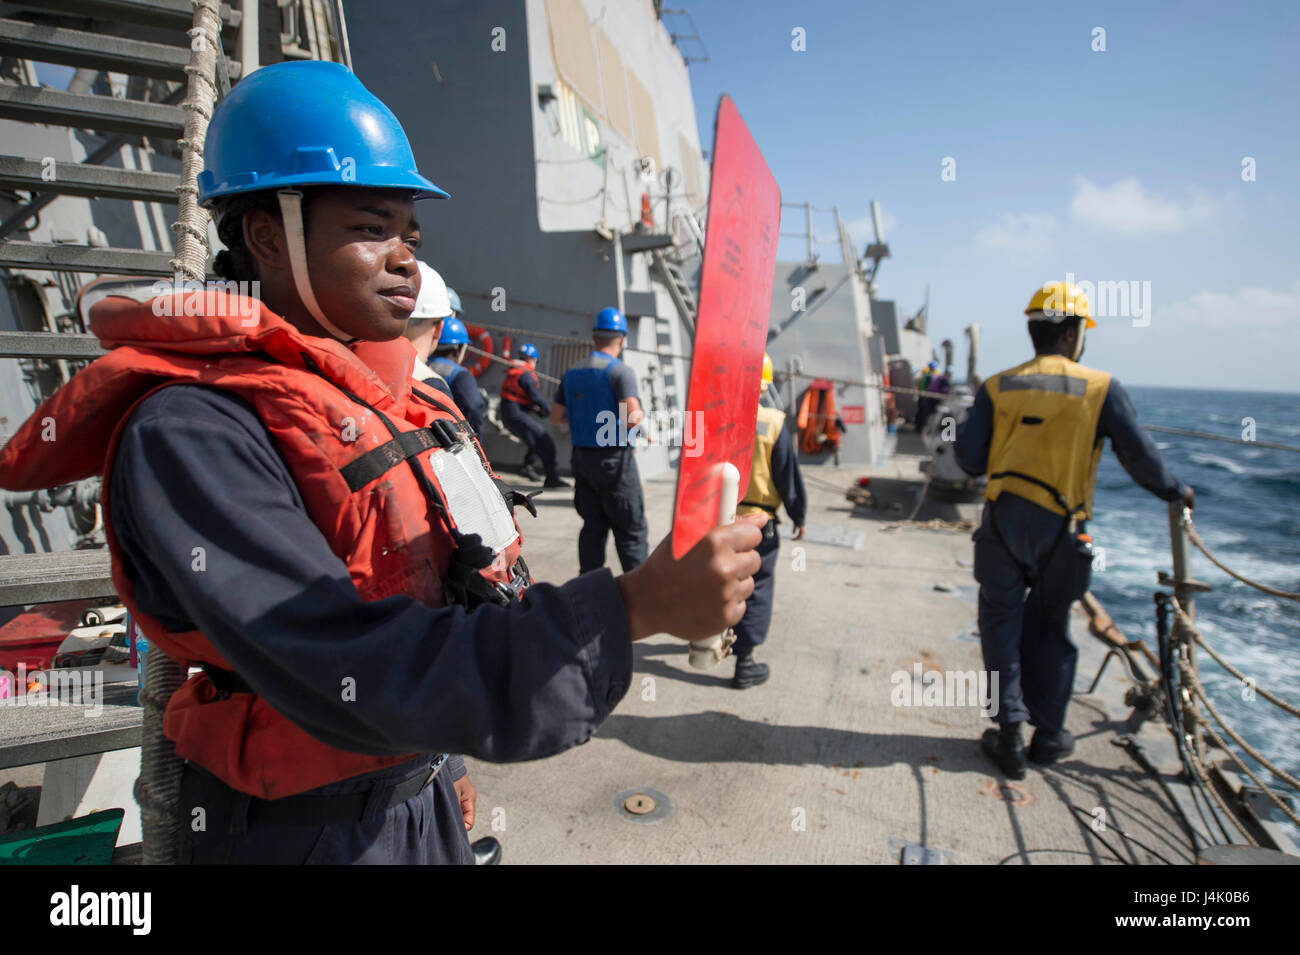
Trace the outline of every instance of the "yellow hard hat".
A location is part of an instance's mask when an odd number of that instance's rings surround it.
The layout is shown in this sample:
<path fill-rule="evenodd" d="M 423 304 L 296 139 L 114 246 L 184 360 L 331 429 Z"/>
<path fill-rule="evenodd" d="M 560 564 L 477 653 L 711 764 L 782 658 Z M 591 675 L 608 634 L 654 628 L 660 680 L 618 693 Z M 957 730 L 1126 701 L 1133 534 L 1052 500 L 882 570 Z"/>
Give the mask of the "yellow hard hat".
<path fill-rule="evenodd" d="M 1048 282 L 1034 293 L 1025 311 L 1027 315 L 1037 312 L 1043 312 L 1047 320 L 1055 321 L 1068 317 L 1083 317 L 1086 321 L 1086 327 L 1090 328 L 1095 327 L 1087 297 L 1079 287 L 1071 283 L 1059 282 Z"/>
<path fill-rule="evenodd" d="M 761 379 L 761 385 L 765 387 L 773 382 L 773 364 L 769 355 L 765 353 L 763 359 Z"/>

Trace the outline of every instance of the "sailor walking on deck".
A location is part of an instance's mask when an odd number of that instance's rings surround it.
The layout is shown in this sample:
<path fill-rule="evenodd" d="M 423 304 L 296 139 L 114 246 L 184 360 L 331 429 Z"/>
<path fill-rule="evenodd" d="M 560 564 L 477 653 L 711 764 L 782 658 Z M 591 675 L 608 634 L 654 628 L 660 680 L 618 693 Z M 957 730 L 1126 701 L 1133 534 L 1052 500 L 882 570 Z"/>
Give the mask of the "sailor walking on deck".
<path fill-rule="evenodd" d="M 756 431 L 749 485 L 737 509 L 737 515 L 764 513 L 769 518 L 763 529 L 763 539 L 757 549 L 763 564 L 754 576 L 754 592 L 747 602 L 745 615 L 734 628 L 736 640 L 732 649 L 737 662 L 731 686 L 742 689 L 761 684 L 769 678 L 769 666 L 753 659 L 754 649 L 766 639 L 771 621 L 779 540 L 777 529 L 777 510 L 783 503 L 794 527 L 793 541 L 802 539 L 805 532 L 806 496 L 792 438 L 785 426 L 787 414 L 781 409 L 760 404 L 757 413 Z M 773 366 L 770 357 L 764 354 L 760 390 L 764 394 L 773 379 Z"/>
<path fill-rule="evenodd" d="M 526 342 L 520 348 L 520 361 L 506 372 L 500 391 L 500 418 L 507 429 L 524 443 L 527 451 L 524 463 L 524 475 L 534 481 L 545 475 L 545 487 L 552 488 L 569 486 L 559 475 L 557 467 L 557 451 L 555 443 L 537 417 L 550 417 L 551 403 L 542 394 L 535 369 L 539 358 L 537 346 Z"/>
<path fill-rule="evenodd" d="M 644 414 L 639 401 L 635 372 L 619 359 L 628 331 L 627 319 L 617 308 L 607 307 L 598 313 L 592 332 L 594 349 L 588 359 L 565 373 L 551 409 L 551 422 L 568 428 L 573 446 L 571 466 L 575 484 L 574 505 L 584 523 L 578 539 L 580 574 L 604 566 L 607 537 L 611 529 L 623 571 L 631 570 L 646 559 L 648 535 L 641 484 L 634 456 L 635 437 Z"/>
<path fill-rule="evenodd" d="M 1117 458 L 1135 482 L 1163 500 L 1194 505 L 1194 493 L 1168 472 L 1153 441 L 1141 427 L 1127 393 L 1109 374 L 1079 365 L 1087 328 L 1095 327 L 1086 297 L 1077 286 L 1055 281 L 1036 291 L 1025 310 L 1036 357 L 985 381 L 966 420 L 958 428 L 954 454 L 969 475 L 989 474 L 982 521 L 975 534 L 974 574 L 980 585 L 978 618 L 985 668 L 998 676 L 998 729 L 985 732 L 981 747 L 1008 776 L 1017 780 L 1025 775 L 1026 755 L 1020 729 L 1026 719 L 1036 728 L 1027 758 L 1047 765 L 1073 753 L 1074 741 L 1065 724 L 1078 653 L 1068 634 L 1069 606 L 1089 588 L 1092 559 L 1091 539 L 1086 530 L 1104 439 L 1109 438 Z"/>

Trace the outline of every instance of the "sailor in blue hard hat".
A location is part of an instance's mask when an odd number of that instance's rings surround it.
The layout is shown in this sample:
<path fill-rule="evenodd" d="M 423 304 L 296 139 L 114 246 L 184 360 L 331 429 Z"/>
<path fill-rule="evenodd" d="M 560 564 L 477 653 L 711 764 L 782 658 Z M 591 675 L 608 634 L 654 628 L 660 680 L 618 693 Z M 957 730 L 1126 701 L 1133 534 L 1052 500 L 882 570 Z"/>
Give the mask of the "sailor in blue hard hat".
<path fill-rule="evenodd" d="M 662 631 L 698 640 L 741 619 L 761 533 L 751 522 L 716 528 L 679 562 L 662 545 L 636 573 L 617 580 L 608 571 L 531 589 L 522 601 L 495 590 L 471 607 L 467 586 L 486 547 L 456 527 L 454 508 L 437 494 L 442 464 L 448 480 L 494 476 L 471 471 L 479 456 L 428 445 L 429 428 L 410 429 L 422 404 L 441 408 L 434 423 L 447 424 L 450 407 L 398 367 L 415 356 L 401 337 L 422 291 L 416 198 L 447 195 L 420 173 L 398 119 L 344 66 L 320 62 L 285 62 L 250 72 L 216 105 L 208 131 L 198 198 L 214 212 L 224 249 L 212 266 L 221 278 L 252 285 L 263 306 L 255 326 L 195 345 L 204 327 L 229 328 L 226 315 L 206 323 L 178 323 L 174 336 L 189 348 L 167 362 L 202 366 L 203 381 L 176 378 L 102 424 L 117 427 L 105 509 L 115 560 L 138 611 L 176 635 L 176 646 L 207 666 L 172 697 L 190 724 L 166 727 L 173 738 L 212 738 L 228 747 L 200 762 L 185 751 L 175 820 L 185 839 L 180 861 L 252 863 L 471 863 L 491 844 L 468 842 L 475 798 L 461 759 L 432 757 L 456 749 L 507 763 L 551 756 L 588 739 L 624 696 L 632 680 L 632 642 Z M 308 741 L 312 755 L 328 754 L 329 784 L 278 794 L 267 782 L 322 770 L 290 748 L 257 748 L 233 730 L 271 723 Z M 343 556 L 350 535 L 393 544 Z M 412 484 L 421 486 L 428 510 L 408 508 Z M 200 546 L 209 555 L 204 574 L 191 565 Z M 160 333 L 147 350 L 166 353 L 169 335 Z M 449 425 L 441 439 L 460 444 Z"/>
<path fill-rule="evenodd" d="M 451 395 L 476 434 L 480 434 L 485 410 L 485 403 L 473 373 L 462 364 L 470 342 L 467 328 L 461 319 L 454 315 L 445 319 L 430 367 L 447 382 Z"/>
<path fill-rule="evenodd" d="M 383 685 L 387 698 L 427 710 L 431 699 L 462 692 L 464 673 L 425 671 L 417 682 L 399 685 L 382 675 L 408 651 L 397 631 L 446 630 L 457 609 L 438 612 L 405 595 L 405 584 L 389 584 L 389 600 L 407 608 L 404 627 L 389 628 L 373 615 L 315 521 L 337 503 L 303 499 L 280 455 L 278 442 L 301 426 L 293 420 L 264 421 L 251 405 L 218 388 L 162 388 L 166 409 L 149 397 L 123 427 L 113 495 L 117 544 L 142 575 L 134 590 L 141 610 L 199 628 L 218 646 L 241 683 L 222 706 L 269 707 L 289 717 L 317 740 L 351 751 L 410 753 L 424 744 L 366 702 L 343 702 L 323 689 L 321 674 L 341 666 L 358 685 Z M 413 253 L 421 239 L 415 200 L 448 194 L 419 172 L 403 129 L 393 113 L 339 63 L 297 62 L 269 65 L 241 79 L 217 105 L 207 131 L 198 199 L 212 211 L 224 248 L 212 266 L 222 279 L 250 283 L 264 305 L 305 336 L 332 340 L 340 364 L 366 369 L 365 346 L 399 338 L 425 295 L 423 271 Z M 459 757 L 451 757 L 434 777 L 427 758 L 397 760 L 391 769 L 331 784 L 303 795 L 313 805 L 286 827 L 263 810 L 284 801 L 254 798 L 227 783 L 221 768 L 187 763 L 181 778 L 182 817 L 199 804 L 213 824 L 201 831 L 186 825 L 185 862 L 474 862 L 500 853 L 494 839 L 470 847 L 464 835 L 474 817 L 474 793 Z M 218 575 L 192 573 L 170 556 L 221 533 L 222 568 Z M 330 821 L 359 798 L 379 810 L 364 822 Z M 246 759 L 273 776 L 277 755 L 231 751 L 232 764 Z M 157 485 L 186 489 L 165 504 L 145 499 Z M 142 439 L 160 452 L 144 460 L 128 453 Z M 277 363 L 267 358 L 266 386 L 275 388 Z M 417 817 L 428 821 L 420 832 L 409 824 Z M 355 406 L 339 391 L 339 409 Z M 167 426 L 145 431 L 164 414 Z"/>
<path fill-rule="evenodd" d="M 551 420 L 558 425 L 567 426 L 573 446 L 571 468 L 575 483 L 574 505 L 584 522 L 578 541 L 580 574 L 604 566 L 607 539 L 611 530 L 623 571 L 630 570 L 646 559 L 648 535 L 641 484 L 634 456 L 635 430 L 643 418 L 634 370 L 619 359 L 628 331 L 627 318 L 615 307 L 606 307 L 597 314 L 592 333 L 594 350 L 584 362 L 569 369 L 563 377 L 551 410 Z"/>
<path fill-rule="evenodd" d="M 519 348 L 519 359 L 506 371 L 500 390 L 500 418 L 505 427 L 523 442 L 527 450 L 522 472 L 529 480 L 538 480 L 545 476 L 545 486 L 553 488 L 570 486 L 559 475 L 557 465 L 557 449 L 554 441 L 538 418 L 548 417 L 551 411 L 551 402 L 542 394 L 536 371 L 540 352 L 535 344 L 525 343 Z"/>

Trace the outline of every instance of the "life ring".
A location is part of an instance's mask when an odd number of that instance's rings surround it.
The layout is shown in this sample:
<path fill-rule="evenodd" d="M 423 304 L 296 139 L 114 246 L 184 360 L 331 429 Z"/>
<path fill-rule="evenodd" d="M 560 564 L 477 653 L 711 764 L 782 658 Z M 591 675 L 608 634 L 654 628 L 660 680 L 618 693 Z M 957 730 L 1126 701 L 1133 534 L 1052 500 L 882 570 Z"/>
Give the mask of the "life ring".
<path fill-rule="evenodd" d="M 465 367 L 477 378 L 484 374 L 492 365 L 492 357 L 495 352 L 495 344 L 490 332 L 479 326 L 469 325 L 467 329 L 471 345 L 483 353 L 475 364 L 466 364 Z"/>

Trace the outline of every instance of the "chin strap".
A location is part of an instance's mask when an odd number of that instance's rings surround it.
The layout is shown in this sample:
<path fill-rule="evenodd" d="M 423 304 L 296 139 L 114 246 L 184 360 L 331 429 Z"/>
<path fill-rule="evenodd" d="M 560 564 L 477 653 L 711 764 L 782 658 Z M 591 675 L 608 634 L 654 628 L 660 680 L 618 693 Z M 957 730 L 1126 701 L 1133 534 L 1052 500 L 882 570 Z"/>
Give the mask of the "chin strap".
<path fill-rule="evenodd" d="M 301 205 L 303 196 L 299 190 L 284 189 L 277 192 L 283 222 L 285 229 L 292 276 L 299 297 L 316 322 L 327 332 L 345 344 L 351 343 L 357 339 L 340 329 L 326 318 L 317 301 L 311 286 L 307 262 L 305 233 Z"/>
<path fill-rule="evenodd" d="M 1085 320 L 1081 319 L 1078 324 L 1078 331 L 1076 344 L 1074 353 L 1071 360 L 1075 362 L 1079 361 L 1084 351 L 1086 331 L 1087 325 Z"/>

